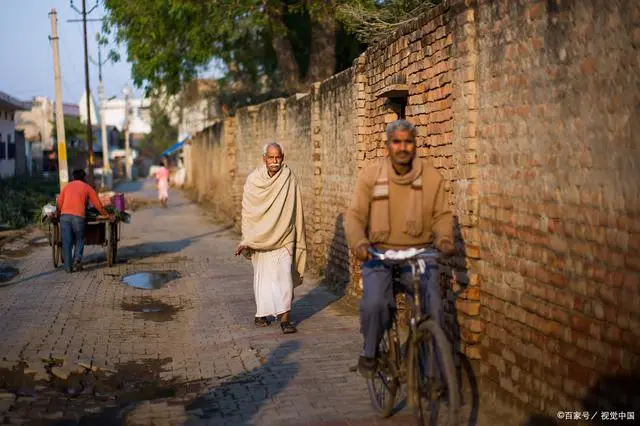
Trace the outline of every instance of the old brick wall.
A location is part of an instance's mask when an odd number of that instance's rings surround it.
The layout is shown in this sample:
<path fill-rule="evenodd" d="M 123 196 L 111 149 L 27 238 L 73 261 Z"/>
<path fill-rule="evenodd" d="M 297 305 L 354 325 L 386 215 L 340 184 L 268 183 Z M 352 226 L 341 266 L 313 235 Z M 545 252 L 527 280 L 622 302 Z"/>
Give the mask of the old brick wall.
<path fill-rule="evenodd" d="M 316 220 L 318 224 L 313 243 L 319 248 L 316 262 L 323 270 L 326 281 L 335 290 L 341 293 L 345 291 L 350 279 L 350 259 L 343 228 L 343 215 L 351 198 L 357 172 L 353 125 L 354 121 L 354 80 L 356 73 L 355 68 L 350 68 L 315 86 L 312 93 L 317 104 L 314 122 L 319 152 L 315 155 L 319 162 L 315 170 L 320 183 L 317 198 Z"/>
<path fill-rule="evenodd" d="M 313 84 L 308 93 L 245 108 L 223 122 L 218 146 L 200 134 L 192 140 L 193 185 L 206 194 L 214 181 L 229 194 L 209 196 L 239 228 L 242 187 L 248 173 L 259 164 L 262 144 L 276 139 L 284 145 L 287 162 L 302 183 L 310 251 L 309 270 L 321 272 L 335 290 L 355 295 L 361 294 L 357 265 L 347 252 L 341 217 L 348 204 L 359 168 L 385 154 L 385 126 L 401 111 L 379 94 L 394 84 L 408 84 L 405 114 L 418 128 L 418 155 L 429 160 L 443 175 L 455 220 L 455 233 L 460 256 L 442 263 L 439 271 L 445 302 L 447 328 L 456 347 L 469 358 L 478 360 L 482 386 L 531 409 L 545 411 L 583 409 L 583 400 L 600 378 L 631 373 L 638 360 L 640 245 L 638 145 L 638 57 L 640 4 L 629 1 L 564 0 L 524 1 L 455 0 L 444 3 L 397 31 L 392 38 L 372 47 L 355 61 L 353 67 L 325 81 Z"/>
<path fill-rule="evenodd" d="M 225 222 L 232 222 L 234 218 L 234 192 L 229 190 L 234 185 L 235 167 L 235 145 L 234 141 L 235 121 L 234 117 L 219 121 L 198 134 L 192 139 L 188 157 L 186 161 L 190 161 L 194 165 L 190 169 L 190 174 L 189 178 L 196 190 L 198 201 L 206 201 L 215 215 Z"/>
<path fill-rule="evenodd" d="M 479 2 L 474 9 L 477 35 L 477 85 L 480 210 L 482 302 L 481 316 L 486 326 L 482 341 L 483 375 L 492 385 L 534 408 L 550 412 L 587 407 L 584 398 L 606 379 L 609 386 L 637 369 L 640 352 L 640 299 L 639 295 L 640 247 L 639 141 L 638 88 L 640 3 L 634 1 L 579 1 Z M 597 396 L 617 398 L 614 387 Z"/>
<path fill-rule="evenodd" d="M 311 243 L 314 232 L 314 224 L 313 217 L 316 199 L 314 195 L 314 171 L 313 146 L 311 138 L 311 96 L 307 94 L 300 94 L 287 98 L 282 104 L 284 118 L 282 122 L 282 135 L 278 142 L 282 145 L 285 152 L 285 162 L 295 175 L 298 181 L 302 195 L 307 240 L 310 251 L 308 265 L 313 268 L 312 255 L 314 247 Z"/>

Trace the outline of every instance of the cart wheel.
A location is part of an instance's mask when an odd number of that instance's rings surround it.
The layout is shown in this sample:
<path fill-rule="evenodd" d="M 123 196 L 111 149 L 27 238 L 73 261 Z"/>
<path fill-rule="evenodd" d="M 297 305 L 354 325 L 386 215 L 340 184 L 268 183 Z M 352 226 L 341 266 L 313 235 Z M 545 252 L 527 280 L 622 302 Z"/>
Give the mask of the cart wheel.
<path fill-rule="evenodd" d="M 117 257 L 117 252 L 119 237 L 119 224 L 115 224 L 112 226 L 113 232 L 113 238 L 112 251 L 113 263 L 116 263 Z"/>
<path fill-rule="evenodd" d="M 106 226 L 106 237 L 107 241 L 106 250 L 106 257 L 108 266 L 113 266 L 115 261 L 117 246 L 115 227 L 115 225 L 107 221 Z"/>
<path fill-rule="evenodd" d="M 54 268 L 57 268 L 60 263 L 62 259 L 60 235 L 59 224 L 55 223 L 50 226 L 50 236 L 52 251 L 52 257 Z"/>

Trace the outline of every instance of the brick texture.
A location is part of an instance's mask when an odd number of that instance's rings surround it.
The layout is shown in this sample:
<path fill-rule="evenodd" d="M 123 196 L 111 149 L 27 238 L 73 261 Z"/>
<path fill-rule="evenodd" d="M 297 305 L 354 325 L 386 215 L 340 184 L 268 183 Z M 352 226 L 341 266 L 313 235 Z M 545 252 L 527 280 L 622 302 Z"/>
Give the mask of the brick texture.
<path fill-rule="evenodd" d="M 455 0 L 444 3 L 399 29 L 391 38 L 366 50 L 348 70 L 311 86 L 308 93 L 249 107 L 193 137 L 190 152 L 189 184 L 204 198 L 217 205 L 221 216 L 239 226 L 242 187 L 248 173 L 261 161 L 261 145 L 274 139 L 284 144 L 286 159 L 302 183 L 312 271 L 321 272 L 333 289 L 357 296 L 361 290 L 357 264 L 347 251 L 341 217 L 349 201 L 359 168 L 385 154 L 385 125 L 398 117 L 399 109 L 378 94 L 391 85 L 406 83 L 409 89 L 404 115 L 418 127 L 418 156 L 428 158 L 443 175 L 450 198 L 460 256 L 443 263 L 439 270 L 448 330 L 459 351 L 478 361 L 481 382 L 509 400 L 547 413 L 583 407 L 584 398 L 602 378 L 629 374 L 638 366 L 640 318 L 640 226 L 638 85 L 640 5 L 632 1 L 561 0 L 512 2 L 481 0 Z"/>

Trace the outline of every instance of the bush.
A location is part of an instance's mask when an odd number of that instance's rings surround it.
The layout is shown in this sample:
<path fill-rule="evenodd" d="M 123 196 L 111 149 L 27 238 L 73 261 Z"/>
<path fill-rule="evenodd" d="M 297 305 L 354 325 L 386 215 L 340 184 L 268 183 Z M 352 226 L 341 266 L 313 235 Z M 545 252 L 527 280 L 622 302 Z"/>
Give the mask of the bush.
<path fill-rule="evenodd" d="M 59 192 L 59 184 L 57 176 L 53 176 L 49 178 L 41 178 L 18 177 L 7 179 L 0 179 L 0 224 L 6 224 L 13 228 L 21 228 L 39 222 L 41 215 L 41 210 L 44 205 L 48 203 L 55 203 L 55 197 Z"/>

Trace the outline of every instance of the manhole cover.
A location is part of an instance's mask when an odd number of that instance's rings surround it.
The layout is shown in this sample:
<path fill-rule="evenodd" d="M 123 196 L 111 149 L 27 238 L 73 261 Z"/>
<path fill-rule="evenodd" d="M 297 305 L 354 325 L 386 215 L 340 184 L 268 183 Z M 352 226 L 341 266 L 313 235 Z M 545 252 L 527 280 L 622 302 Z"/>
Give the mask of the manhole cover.
<path fill-rule="evenodd" d="M 125 284 L 135 288 L 151 290 L 160 288 L 170 281 L 177 279 L 181 275 L 176 271 L 162 271 L 160 272 L 141 272 L 128 275 L 123 277 L 121 281 Z"/>
<path fill-rule="evenodd" d="M 10 280 L 19 274 L 19 270 L 17 268 L 11 267 L 0 267 L 0 282 L 6 282 Z"/>

